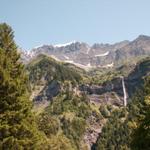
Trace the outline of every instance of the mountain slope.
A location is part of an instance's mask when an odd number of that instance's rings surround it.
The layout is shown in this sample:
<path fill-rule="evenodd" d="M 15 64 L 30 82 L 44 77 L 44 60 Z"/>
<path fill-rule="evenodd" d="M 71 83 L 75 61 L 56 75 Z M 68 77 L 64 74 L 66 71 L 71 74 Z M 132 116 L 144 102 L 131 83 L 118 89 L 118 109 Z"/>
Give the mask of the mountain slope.
<path fill-rule="evenodd" d="M 82 77 L 81 76 L 74 68 L 70 68 L 65 65 L 65 64 L 58 62 L 52 58 L 49 57 L 45 55 L 40 55 L 26 66 L 29 73 L 29 79 L 30 81 L 32 94 L 31 99 L 35 98 L 34 99 L 39 101 L 44 100 L 48 100 L 52 99 L 52 97 L 57 95 L 63 87 L 63 83 L 64 83 L 67 81 L 71 82 L 73 86 L 81 82 L 82 81 Z"/>
<path fill-rule="evenodd" d="M 137 61 L 137 59 L 139 59 L 143 57 L 148 56 L 150 55 L 150 38 L 149 36 L 141 35 L 140 36 L 131 42 L 129 43 L 125 46 L 121 48 L 116 50 L 116 52 L 115 59 L 117 63 L 128 62 L 130 62 L 131 65 L 131 59 L 133 64 L 134 63 L 138 62 Z"/>
<path fill-rule="evenodd" d="M 80 146 L 87 145 L 88 149 L 91 149 L 91 147 L 96 141 L 102 129 L 111 113 L 115 109 L 121 109 L 124 104 L 124 92 L 122 79 L 124 79 L 124 87 L 126 90 L 128 96 L 127 103 L 138 88 L 142 87 L 145 76 L 148 76 L 150 71 L 150 58 L 144 59 L 136 64 L 132 65 L 127 64 L 102 73 L 100 75 L 95 73 L 95 70 L 88 73 L 72 64 L 59 62 L 52 58 L 48 56 L 44 55 L 39 55 L 38 57 L 30 62 L 27 67 L 29 74 L 31 85 L 32 93 L 31 97 L 37 104 L 47 101 L 51 102 L 46 104 L 43 109 L 41 104 L 40 106 L 43 112 L 47 112 L 50 116 L 48 117 L 57 117 L 54 119 L 60 119 L 59 122 L 61 125 L 63 118 L 66 126 L 62 126 L 61 130 L 63 130 L 66 136 L 74 142 L 75 141 L 74 136 L 76 130 L 71 123 L 81 121 L 84 129 L 80 132 L 83 134 L 79 134 L 80 138 L 78 137 L 82 142 L 82 144 L 77 140 L 78 145 L 72 144 L 76 147 Z M 70 120 L 72 117 L 76 117 L 74 121 Z M 79 115 L 79 113 L 81 118 L 76 118 Z M 37 107 L 35 110 L 38 111 Z M 44 108 L 47 107 L 45 110 Z"/>
<path fill-rule="evenodd" d="M 91 107 L 85 94 L 80 92 L 77 87 L 83 82 L 83 77 L 79 74 L 83 74 L 85 72 L 75 66 L 58 62 L 52 58 L 45 55 L 39 55 L 37 58 L 28 64 L 27 68 L 29 73 L 29 77 L 31 85 L 31 90 L 32 92 L 31 99 L 34 100 L 34 110 L 37 114 L 38 122 L 39 129 L 44 132 L 47 136 L 49 138 L 53 136 L 57 136 L 61 134 L 66 137 L 69 142 L 74 150 L 83 149 L 83 147 L 87 147 L 84 141 L 84 134 L 88 125 L 90 125 L 86 122 L 87 118 L 95 111 Z M 50 102 L 45 104 L 43 101 L 48 101 Z M 39 106 L 43 110 L 39 112 Z M 99 116 L 99 114 L 96 115 Z"/>

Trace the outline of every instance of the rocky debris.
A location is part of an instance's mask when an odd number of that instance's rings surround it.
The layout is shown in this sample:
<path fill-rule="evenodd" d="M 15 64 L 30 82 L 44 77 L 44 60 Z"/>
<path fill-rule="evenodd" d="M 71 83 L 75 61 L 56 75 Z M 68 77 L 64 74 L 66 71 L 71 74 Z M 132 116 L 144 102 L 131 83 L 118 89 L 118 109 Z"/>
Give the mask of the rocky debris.
<path fill-rule="evenodd" d="M 42 90 L 44 89 L 45 85 L 37 85 L 39 86 L 35 86 L 34 89 L 33 91 L 32 89 L 32 92 L 30 96 L 30 100 L 32 100 L 39 95 Z"/>
<path fill-rule="evenodd" d="M 123 97 L 119 97 L 115 92 L 109 92 L 105 93 L 101 95 L 94 94 L 88 95 L 89 99 L 91 104 L 97 105 L 102 104 L 107 104 L 105 105 L 109 104 L 117 106 L 122 106 L 123 104 Z"/>
<path fill-rule="evenodd" d="M 83 85 L 80 88 L 81 91 L 87 93 L 88 97 L 89 100 L 92 105 L 96 107 L 100 107 L 100 105 L 110 105 L 114 107 L 115 108 L 121 107 L 123 104 L 124 95 L 123 92 L 122 82 L 121 78 L 117 78 L 102 85 L 103 86 L 93 85 L 92 86 L 86 85 L 87 86 Z M 103 127 L 108 119 L 103 118 L 96 117 L 98 116 L 93 113 L 92 114 L 87 120 L 88 127 L 87 128 L 84 137 L 84 141 L 86 144 L 88 148 L 88 150 L 91 150 L 92 145 L 96 143 L 97 139 L 99 136 Z"/>
<path fill-rule="evenodd" d="M 91 150 L 93 144 L 94 145 L 96 143 L 97 139 L 99 136 L 101 132 L 103 127 L 105 124 L 107 120 L 107 118 L 103 118 L 100 114 L 99 118 L 96 113 L 93 112 L 88 118 L 87 120 L 87 124 L 88 126 L 84 135 L 84 141 L 86 144 L 88 148 L 88 150 Z M 123 97 L 121 97 L 114 92 L 107 92 L 105 93 L 100 95 L 94 94 L 89 94 L 88 97 L 90 101 L 91 104 L 96 107 L 100 107 L 102 105 L 109 105 L 114 107 L 112 108 L 117 108 L 122 106 L 123 104 Z"/>
<path fill-rule="evenodd" d="M 88 127 L 87 127 L 84 137 L 84 141 L 86 144 L 88 148 L 88 150 L 91 150 L 92 145 L 95 143 L 96 143 L 97 139 L 98 138 L 100 133 L 101 133 L 102 128 L 106 122 L 106 121 L 107 120 L 103 119 L 100 120 L 95 117 L 95 116 L 91 115 L 87 120 Z"/>

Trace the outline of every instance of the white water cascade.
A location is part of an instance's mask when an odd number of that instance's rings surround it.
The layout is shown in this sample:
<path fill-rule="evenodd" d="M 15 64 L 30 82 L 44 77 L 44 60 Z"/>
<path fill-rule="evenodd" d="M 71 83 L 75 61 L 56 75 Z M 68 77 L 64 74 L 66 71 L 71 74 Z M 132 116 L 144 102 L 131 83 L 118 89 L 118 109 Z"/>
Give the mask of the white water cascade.
<path fill-rule="evenodd" d="M 121 79 L 122 77 L 122 84 L 124 97 L 124 106 L 128 105 L 127 104 L 127 94 L 125 86 L 124 77 L 122 75 Z"/>

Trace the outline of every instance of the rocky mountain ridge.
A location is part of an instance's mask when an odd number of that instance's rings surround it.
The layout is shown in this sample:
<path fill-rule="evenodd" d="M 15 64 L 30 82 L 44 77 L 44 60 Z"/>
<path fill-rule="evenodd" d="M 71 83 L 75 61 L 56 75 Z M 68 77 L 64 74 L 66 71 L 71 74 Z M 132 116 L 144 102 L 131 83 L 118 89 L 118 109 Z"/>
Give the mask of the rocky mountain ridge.
<path fill-rule="evenodd" d="M 55 59 L 55 60 L 73 64 L 81 68 L 87 69 L 96 68 L 110 68 L 118 66 L 124 63 L 129 62 L 132 58 L 132 63 L 136 63 L 137 59 L 139 59 L 150 55 L 150 36 L 140 35 L 139 37 L 132 41 L 124 41 L 114 44 L 99 44 L 97 43 L 91 46 L 86 43 L 82 42 L 78 42 L 74 41 L 69 43 L 64 44 L 52 45 L 45 45 L 34 48 L 32 50 L 28 51 L 23 51 L 22 54 L 22 58 L 24 62 L 28 62 L 40 54 L 45 54 Z"/>

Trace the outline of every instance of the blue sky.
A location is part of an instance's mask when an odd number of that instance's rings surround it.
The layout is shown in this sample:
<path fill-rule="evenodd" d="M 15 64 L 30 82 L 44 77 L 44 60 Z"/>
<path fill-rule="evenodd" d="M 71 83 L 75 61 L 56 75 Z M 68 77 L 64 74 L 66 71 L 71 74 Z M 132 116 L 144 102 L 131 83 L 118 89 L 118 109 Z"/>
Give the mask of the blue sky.
<path fill-rule="evenodd" d="M 39 45 L 44 44 L 53 44 L 64 43 L 69 42 L 74 40 L 86 42 L 90 44 L 97 43 L 113 43 L 127 39 L 128 40 L 132 40 L 141 34 L 150 35 L 150 0 L 0 0 L 0 22 L 5 22 L 12 26 L 12 27 L 15 32 L 15 39 L 18 45 L 23 48 L 27 50 Z"/>

